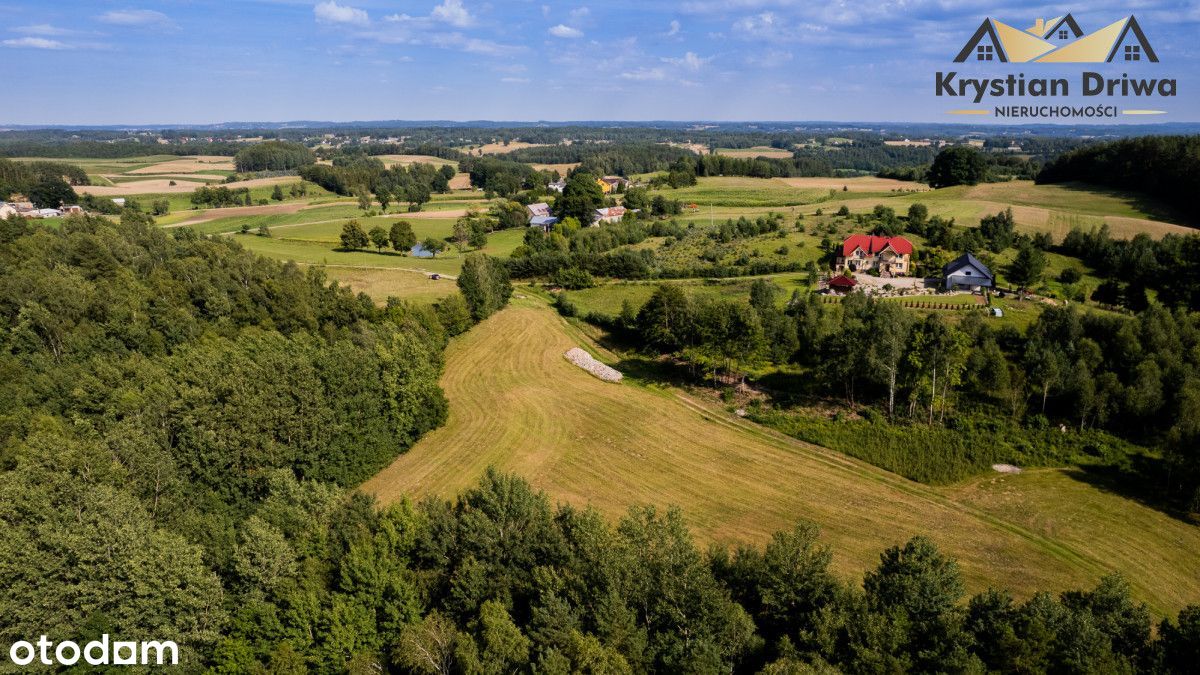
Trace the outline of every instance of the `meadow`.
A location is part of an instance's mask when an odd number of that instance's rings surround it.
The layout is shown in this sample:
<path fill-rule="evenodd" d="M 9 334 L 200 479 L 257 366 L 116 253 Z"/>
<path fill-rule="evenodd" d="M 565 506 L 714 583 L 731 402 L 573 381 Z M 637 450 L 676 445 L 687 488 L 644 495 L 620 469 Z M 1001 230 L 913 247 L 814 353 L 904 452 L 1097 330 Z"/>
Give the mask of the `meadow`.
<path fill-rule="evenodd" d="M 562 358 L 570 347 L 581 346 L 620 369 L 619 358 L 590 339 L 584 329 L 558 316 L 540 299 L 519 289 L 513 305 L 450 345 L 442 385 L 451 403 L 449 420 L 360 488 L 386 502 L 429 495 L 452 496 L 473 483 L 490 466 L 520 474 L 561 502 L 592 506 L 614 519 L 634 504 L 679 505 L 700 542 L 760 542 L 802 518 L 821 525 L 823 541 L 833 546 L 835 571 L 852 580 L 877 563 L 879 550 L 919 532 L 929 534 L 943 549 L 959 559 L 971 591 L 1004 586 L 1026 596 L 1031 589 L 1059 590 L 1091 585 L 1107 571 L 1122 571 L 1156 614 L 1171 612 L 1200 597 L 1192 554 L 1200 545 L 1199 528 L 1082 481 L 1067 470 L 1040 470 L 1018 475 L 989 475 L 941 488 L 918 484 L 837 453 L 791 439 L 741 419 L 705 399 L 668 386 L 627 377 L 623 384 L 603 383 Z"/>

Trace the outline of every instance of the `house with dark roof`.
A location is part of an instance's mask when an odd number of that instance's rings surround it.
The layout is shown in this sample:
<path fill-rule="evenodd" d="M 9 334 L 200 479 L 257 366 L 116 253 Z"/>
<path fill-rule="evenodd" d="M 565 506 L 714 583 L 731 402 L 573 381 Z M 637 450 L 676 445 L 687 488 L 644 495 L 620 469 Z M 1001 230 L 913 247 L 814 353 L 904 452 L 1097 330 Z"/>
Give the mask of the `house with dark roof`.
<path fill-rule="evenodd" d="M 986 288 L 990 289 L 995 286 L 995 278 L 989 268 L 971 254 L 966 253 L 943 267 L 944 286 L 946 290 L 960 290 L 979 291 Z"/>
<path fill-rule="evenodd" d="M 907 276 L 911 270 L 911 258 L 914 248 L 911 242 L 903 237 L 886 237 L 861 234 L 854 234 L 844 241 L 842 250 L 836 261 L 836 269 L 854 272 L 868 272 L 876 269 L 881 277 Z"/>

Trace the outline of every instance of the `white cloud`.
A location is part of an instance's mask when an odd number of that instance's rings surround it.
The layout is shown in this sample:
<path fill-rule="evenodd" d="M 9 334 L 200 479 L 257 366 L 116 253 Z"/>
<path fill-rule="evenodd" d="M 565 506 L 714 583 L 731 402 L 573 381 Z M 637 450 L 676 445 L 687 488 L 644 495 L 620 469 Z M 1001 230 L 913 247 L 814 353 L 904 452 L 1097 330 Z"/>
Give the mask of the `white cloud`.
<path fill-rule="evenodd" d="M 48 24 L 36 24 L 38 25 L 21 26 L 13 29 L 17 32 L 31 35 L 52 36 L 59 36 L 77 33 L 77 31 L 61 28 Z"/>
<path fill-rule="evenodd" d="M 677 35 L 681 30 L 681 23 L 677 20 L 672 20 L 669 25 L 669 31 L 665 34 L 669 37 Z"/>
<path fill-rule="evenodd" d="M 432 18 L 439 20 L 457 27 L 466 27 L 474 24 L 474 18 L 470 13 L 463 5 L 461 0 L 445 0 L 442 4 L 435 7 L 432 12 Z"/>
<path fill-rule="evenodd" d="M 792 52 L 783 50 L 770 50 L 760 55 L 751 55 L 746 57 L 746 63 L 753 65 L 771 68 L 781 66 L 793 60 L 793 56 Z"/>
<path fill-rule="evenodd" d="M 505 83 L 516 84 L 524 84 L 532 82 L 529 78 L 517 77 L 505 77 L 501 78 L 501 82 Z"/>
<path fill-rule="evenodd" d="M 68 49 L 68 46 L 61 42 L 44 38 L 34 37 L 26 37 L 22 38 L 4 40 L 3 45 L 7 47 L 16 48 L 26 48 L 50 50 L 59 50 Z"/>
<path fill-rule="evenodd" d="M 588 17 L 590 14 L 590 8 L 583 6 L 570 10 L 569 15 L 573 22 L 577 23 Z"/>
<path fill-rule="evenodd" d="M 584 34 L 581 30 L 563 24 L 559 24 L 549 29 L 549 33 L 555 37 L 571 39 L 581 38 Z"/>
<path fill-rule="evenodd" d="M 359 25 L 368 25 L 370 20 L 367 12 L 357 8 L 337 4 L 334 0 L 327 0 L 314 6 L 314 15 L 317 21 L 323 23 Z"/>
<path fill-rule="evenodd" d="M 675 58 L 664 58 L 663 61 L 669 63 L 679 66 L 691 71 L 697 71 L 706 64 L 712 61 L 712 57 L 700 57 L 693 52 L 688 51 L 683 57 Z"/>
<path fill-rule="evenodd" d="M 660 81 L 666 79 L 666 72 L 661 68 L 638 68 L 638 69 L 621 73 L 620 78 L 635 81 Z"/>
<path fill-rule="evenodd" d="M 154 28 L 177 29 L 178 27 L 167 15 L 159 11 L 142 9 L 126 9 L 122 10 L 113 10 L 96 17 L 100 22 L 120 26 L 150 27 Z"/>

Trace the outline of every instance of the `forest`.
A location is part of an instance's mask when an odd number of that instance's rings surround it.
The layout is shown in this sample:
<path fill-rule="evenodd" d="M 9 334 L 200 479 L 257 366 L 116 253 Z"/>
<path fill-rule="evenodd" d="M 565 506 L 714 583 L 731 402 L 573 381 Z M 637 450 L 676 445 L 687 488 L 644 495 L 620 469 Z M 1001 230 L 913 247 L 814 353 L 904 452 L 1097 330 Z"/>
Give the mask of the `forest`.
<path fill-rule="evenodd" d="M 237 152 L 234 156 L 234 163 L 238 172 L 244 173 L 266 171 L 290 171 L 315 162 L 315 154 L 303 144 L 280 141 L 267 141 L 251 145 Z"/>
<path fill-rule="evenodd" d="M 1200 135 L 1180 136 L 1149 136 L 1089 145 L 1064 153 L 1046 166 L 1036 178 L 1039 183 L 1085 182 L 1117 189 L 1141 192 L 1155 197 L 1185 213 L 1193 207 L 1189 195 L 1195 195 L 1200 188 Z"/>
<path fill-rule="evenodd" d="M 67 163 L 50 161 L 16 162 L 0 158 L 0 200 L 5 200 L 16 194 L 24 195 L 39 208 L 57 208 L 64 202 L 73 203 L 77 200 L 72 186 L 89 185 L 89 179 L 85 171 L 78 167 Z"/>

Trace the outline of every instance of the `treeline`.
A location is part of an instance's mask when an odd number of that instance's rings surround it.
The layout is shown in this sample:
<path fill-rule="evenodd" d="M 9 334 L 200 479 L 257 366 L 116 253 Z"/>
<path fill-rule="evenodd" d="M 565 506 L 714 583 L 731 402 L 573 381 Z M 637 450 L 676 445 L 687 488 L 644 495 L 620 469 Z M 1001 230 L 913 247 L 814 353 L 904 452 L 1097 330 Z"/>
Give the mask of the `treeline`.
<path fill-rule="evenodd" d="M 254 519 L 261 542 L 246 541 L 241 556 L 272 568 L 238 567 L 238 600 L 207 664 L 219 671 L 285 670 L 436 673 L 979 672 L 1185 672 L 1200 639 L 1200 610 L 1190 607 L 1155 626 L 1147 609 L 1131 597 L 1129 584 L 1119 576 L 1104 577 L 1092 590 L 1036 594 L 1021 603 L 1002 590 L 967 597 L 959 565 L 921 536 L 885 550 L 860 585 L 843 583 L 831 569 L 832 551 L 819 542 L 817 528 L 806 523 L 775 535 L 763 548 L 699 549 L 678 512 L 635 508 L 613 525 L 594 511 L 557 506 L 522 480 L 488 470 L 477 485 L 453 500 L 432 499 L 375 510 L 367 499 L 323 491 L 319 485 L 276 479 Z"/>
<path fill-rule="evenodd" d="M 436 143 L 422 143 L 414 145 L 402 143 L 388 143 L 373 142 L 365 144 L 360 144 L 342 148 L 319 148 L 314 151 L 323 159 L 331 159 L 339 155 L 354 154 L 360 154 L 368 156 L 393 155 L 413 155 L 430 156 L 449 160 L 458 161 L 464 158 L 465 154 L 461 150 Z"/>
<path fill-rule="evenodd" d="M 371 196 L 380 203 L 385 211 L 392 202 L 408 202 L 410 210 L 420 210 L 421 205 L 429 202 L 433 193 L 446 193 L 450 191 L 449 181 L 455 174 L 454 168 L 448 165 L 439 168 L 429 164 L 419 163 L 408 166 L 396 165 L 389 169 L 379 158 L 358 154 L 335 155 L 332 165 L 315 164 L 303 167 L 298 172 L 302 178 L 336 194 L 358 196 L 363 210 L 369 209 Z"/>
<path fill-rule="evenodd" d="M 0 137 L 0 156 L 11 157 L 77 158 L 113 159 L 161 155 L 190 156 L 212 155 L 233 156 L 245 146 L 241 143 L 229 142 L 166 144 L 146 143 L 131 139 L 125 139 L 112 142 L 69 139 L 54 141 L 26 140 L 15 140 L 9 132 Z"/>
<path fill-rule="evenodd" d="M 1142 310 L 1150 304 L 1147 291 L 1152 291 L 1160 302 L 1173 307 L 1183 307 L 1200 312 L 1200 234 L 1169 234 L 1157 241 L 1142 232 L 1128 240 L 1112 239 L 1107 224 L 1090 230 L 1075 228 L 1064 238 L 1059 250 L 1084 261 L 1106 280 L 1095 291 L 1091 299 L 1110 305 L 1121 305 L 1134 310 Z"/>
<path fill-rule="evenodd" d="M 694 156 L 693 152 L 687 149 L 656 142 L 618 143 L 584 143 L 558 144 L 536 147 L 521 148 L 505 155 L 510 159 L 527 163 L 561 164 L 570 163 L 580 163 L 583 171 L 597 175 L 619 175 L 623 176 L 667 170 L 671 163 L 682 157 Z"/>
<path fill-rule="evenodd" d="M 1048 164 L 1037 176 L 1038 183 L 1084 182 L 1116 189 L 1138 191 L 1155 197 L 1186 215 L 1193 207 L 1190 197 L 1200 191 L 1200 135 L 1186 136 L 1153 136 L 1127 139 L 1083 147 L 1064 154 Z"/>
<path fill-rule="evenodd" d="M 485 191 L 489 195 L 504 197 L 512 197 L 522 190 L 544 189 L 551 179 L 550 173 L 536 171 L 530 164 L 511 159 L 492 156 L 464 157 L 459 163 L 459 171 L 469 174 L 472 186 Z"/>
<path fill-rule="evenodd" d="M 126 208 L 119 221 L 72 215 L 57 230 L 17 218 L 0 221 L 0 514 L 3 598 L 0 602 L 0 646 L 43 633 L 84 643 L 103 632 L 135 640 L 175 640 L 191 669 L 236 658 L 227 635 L 240 635 L 250 617 L 283 590 L 316 600 L 312 635 L 337 633 L 329 622 L 348 608 L 361 617 L 362 604 L 332 606 L 335 570 L 317 567 L 320 551 L 346 551 L 362 525 L 379 522 L 367 501 L 344 490 L 360 484 L 446 418 L 447 403 L 437 383 L 445 341 L 505 304 L 512 289 L 497 262 L 472 256 L 464 267 L 464 291 L 428 308 L 393 302 L 385 309 L 326 280 L 322 272 L 254 257 L 229 238 L 202 238 L 186 227 L 167 235 L 146 216 Z M 326 652 L 277 631 L 297 617 L 293 605 L 281 615 L 256 621 L 258 637 L 304 664 L 346 664 L 365 634 Z M 393 591 L 380 587 L 368 593 L 370 606 L 397 607 Z"/>
<path fill-rule="evenodd" d="M 662 285 L 642 308 L 627 307 L 613 322 L 646 349 L 678 358 L 721 385 L 771 366 L 797 366 L 811 374 L 785 390 L 789 396 L 843 399 L 848 405 L 876 407 L 882 416 L 897 423 L 960 427 L 975 415 L 1033 429 L 1064 423 L 1082 433 L 1095 428 L 1130 441 L 1161 447 L 1165 460 L 1150 479 L 1159 493 L 1183 507 L 1200 512 L 1200 427 L 1196 423 L 1200 402 L 1200 315 L 1153 306 L 1133 319 L 1048 307 L 1023 335 L 1010 328 L 994 329 L 975 311 L 955 326 L 933 313 L 922 320 L 893 302 L 853 293 L 837 304 L 825 304 L 820 296 L 795 293 L 785 304 L 779 288 L 764 279 L 752 285 L 749 302 L 688 297 L 679 286 Z M 1068 441 L 1048 456 L 1028 448 L 1012 447 L 1013 457 L 987 457 L 1013 463 L 1066 462 L 1083 451 L 1083 445 Z M 934 465 L 947 459 L 933 443 L 927 456 L 905 460 L 908 466 Z M 880 445 L 880 453 L 918 446 L 903 442 Z M 978 469 L 979 461 L 964 460 L 965 471 Z"/>
<path fill-rule="evenodd" d="M 238 206 L 252 206 L 253 202 L 250 188 L 236 188 L 232 189 L 225 186 L 201 186 L 193 191 L 190 197 L 190 201 L 195 207 L 214 208 L 222 208 Z"/>
<path fill-rule="evenodd" d="M 6 200 L 17 194 L 23 195 L 40 208 L 57 208 L 63 203 L 74 203 L 78 198 L 71 186 L 87 186 L 90 182 L 85 171 L 77 166 L 60 162 L 41 161 L 21 162 L 0 159 L 0 200 Z"/>
<path fill-rule="evenodd" d="M 266 141 L 245 147 L 234 155 L 234 163 L 237 171 L 243 173 L 266 171 L 291 171 L 316 162 L 316 156 L 310 149 L 302 144 L 283 141 Z"/>

